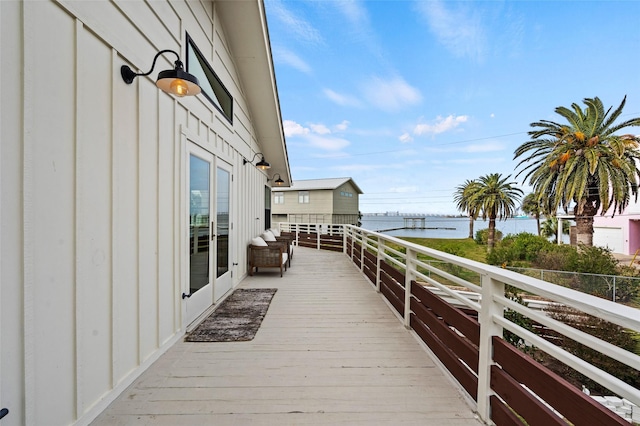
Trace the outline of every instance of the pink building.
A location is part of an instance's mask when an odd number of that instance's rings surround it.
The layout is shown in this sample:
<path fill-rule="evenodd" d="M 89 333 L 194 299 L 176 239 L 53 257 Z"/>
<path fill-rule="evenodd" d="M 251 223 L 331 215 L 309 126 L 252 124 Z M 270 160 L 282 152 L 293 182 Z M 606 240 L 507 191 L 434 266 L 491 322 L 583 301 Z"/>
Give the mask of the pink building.
<path fill-rule="evenodd" d="M 613 217 L 609 212 L 604 216 L 597 215 L 594 219 L 594 227 L 593 244 L 597 246 L 606 247 L 610 248 L 615 253 L 633 255 L 640 247 L 640 199 L 637 203 L 633 199 L 629 205 L 622 214 L 617 214 Z"/>

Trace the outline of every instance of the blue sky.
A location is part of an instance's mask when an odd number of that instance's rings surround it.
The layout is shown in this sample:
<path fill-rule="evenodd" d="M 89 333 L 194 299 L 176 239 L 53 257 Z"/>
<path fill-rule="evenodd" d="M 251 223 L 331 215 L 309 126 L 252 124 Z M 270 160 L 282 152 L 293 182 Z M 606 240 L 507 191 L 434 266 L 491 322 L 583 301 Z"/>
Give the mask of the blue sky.
<path fill-rule="evenodd" d="M 530 123 L 542 119 L 561 121 L 554 108 L 579 103 L 585 98 L 598 96 L 606 106 L 617 107 L 626 94 L 627 100 L 622 119 L 640 116 L 640 1 L 409 1 L 265 0 L 269 29 L 288 153 L 293 180 L 339 177 L 352 177 L 365 193 L 359 198 L 362 213 L 393 211 L 442 214 L 456 213 L 452 195 L 457 185 L 490 173 L 510 174 L 526 194 L 529 190 L 521 178 L 515 179 L 514 149 L 527 140 Z"/>

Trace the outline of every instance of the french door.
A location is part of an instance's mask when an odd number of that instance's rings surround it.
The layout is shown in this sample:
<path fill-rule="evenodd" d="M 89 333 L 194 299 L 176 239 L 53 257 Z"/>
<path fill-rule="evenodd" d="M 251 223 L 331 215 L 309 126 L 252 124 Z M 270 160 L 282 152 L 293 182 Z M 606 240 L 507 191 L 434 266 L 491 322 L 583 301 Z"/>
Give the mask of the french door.
<path fill-rule="evenodd" d="M 231 289 L 232 285 L 230 264 L 231 230 L 231 166 L 218 159 L 211 153 L 189 142 L 187 166 L 188 170 L 187 195 L 187 207 L 189 219 L 188 242 L 188 252 L 189 268 L 188 283 L 183 290 L 185 326 L 191 323 L 209 307 Z"/>
<path fill-rule="evenodd" d="M 216 213 L 214 225 L 215 231 L 216 274 L 214 288 L 214 301 L 217 301 L 232 288 L 232 281 L 230 265 L 230 243 L 232 226 L 231 217 L 231 191 L 232 187 L 231 176 L 231 166 L 218 159 L 216 170 L 216 178 L 215 182 L 216 190 L 216 202 L 215 209 Z"/>

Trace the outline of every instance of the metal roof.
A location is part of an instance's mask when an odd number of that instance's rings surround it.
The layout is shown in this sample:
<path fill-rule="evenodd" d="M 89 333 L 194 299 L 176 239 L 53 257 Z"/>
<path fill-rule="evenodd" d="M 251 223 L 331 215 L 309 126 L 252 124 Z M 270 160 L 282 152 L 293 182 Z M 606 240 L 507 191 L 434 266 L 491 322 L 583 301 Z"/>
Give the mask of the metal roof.
<path fill-rule="evenodd" d="M 333 190 L 338 188 L 342 185 L 349 182 L 359 194 L 363 194 L 362 190 L 358 186 L 352 178 L 348 177 L 344 177 L 340 178 L 331 178 L 319 179 L 299 180 L 293 181 L 291 187 L 273 187 L 272 191 L 289 191 L 312 190 Z"/>

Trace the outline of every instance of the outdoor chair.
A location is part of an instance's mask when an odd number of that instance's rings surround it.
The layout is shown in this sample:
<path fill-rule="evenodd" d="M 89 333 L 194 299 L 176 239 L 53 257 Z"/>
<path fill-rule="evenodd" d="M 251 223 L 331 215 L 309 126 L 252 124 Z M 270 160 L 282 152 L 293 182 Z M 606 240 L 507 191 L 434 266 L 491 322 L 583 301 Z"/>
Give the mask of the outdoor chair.
<path fill-rule="evenodd" d="M 295 233 L 291 232 L 287 232 L 281 231 L 276 228 L 272 228 L 268 230 L 275 236 L 277 241 L 286 241 L 289 245 L 289 252 L 288 250 L 289 258 L 289 265 L 291 264 L 291 260 L 293 256 L 294 243 L 296 239 Z"/>
<path fill-rule="evenodd" d="M 291 237 L 287 236 L 284 237 L 277 235 L 277 230 L 270 229 L 262 233 L 261 238 L 268 244 L 275 242 L 279 242 L 285 244 L 286 248 L 286 252 L 288 256 L 288 266 L 291 267 L 291 262 L 293 255 L 293 240 Z"/>
<path fill-rule="evenodd" d="M 283 275 L 283 271 L 287 271 L 287 264 L 289 257 L 286 251 L 287 245 L 285 242 L 279 242 L 275 241 L 270 244 L 266 242 L 260 237 L 256 237 L 251 242 L 249 249 L 249 275 L 253 277 L 254 268 L 257 273 L 259 267 L 266 267 L 279 268 L 281 278 Z"/>

